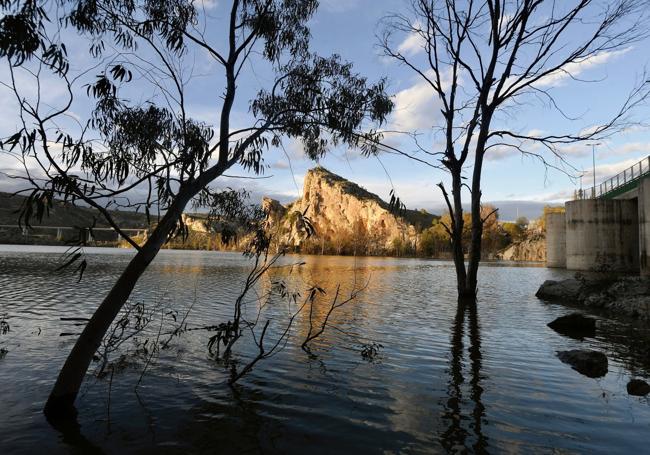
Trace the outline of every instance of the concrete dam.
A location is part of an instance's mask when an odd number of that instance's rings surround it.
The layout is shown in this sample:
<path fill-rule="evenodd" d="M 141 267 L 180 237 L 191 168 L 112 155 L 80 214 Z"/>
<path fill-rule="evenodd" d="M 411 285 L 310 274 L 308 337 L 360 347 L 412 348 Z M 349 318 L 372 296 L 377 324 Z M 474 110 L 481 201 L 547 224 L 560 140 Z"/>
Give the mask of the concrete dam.
<path fill-rule="evenodd" d="M 565 202 L 565 213 L 550 213 L 546 215 L 547 266 L 579 271 L 604 271 L 638 273 L 650 277 L 650 156 L 632 167 L 594 187 L 578 193 L 575 200 Z"/>

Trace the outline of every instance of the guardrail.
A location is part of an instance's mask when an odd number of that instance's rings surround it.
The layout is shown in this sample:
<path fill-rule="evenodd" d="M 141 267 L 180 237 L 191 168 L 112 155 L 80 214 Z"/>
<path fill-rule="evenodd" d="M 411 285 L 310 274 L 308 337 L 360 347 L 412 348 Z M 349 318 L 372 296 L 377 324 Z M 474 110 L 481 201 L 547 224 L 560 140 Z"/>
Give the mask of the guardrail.
<path fill-rule="evenodd" d="M 640 180 L 646 176 L 650 175 L 650 155 L 642 160 L 618 174 L 604 181 L 598 185 L 582 190 L 576 190 L 575 199 L 612 198 L 631 190 L 637 187 Z"/>

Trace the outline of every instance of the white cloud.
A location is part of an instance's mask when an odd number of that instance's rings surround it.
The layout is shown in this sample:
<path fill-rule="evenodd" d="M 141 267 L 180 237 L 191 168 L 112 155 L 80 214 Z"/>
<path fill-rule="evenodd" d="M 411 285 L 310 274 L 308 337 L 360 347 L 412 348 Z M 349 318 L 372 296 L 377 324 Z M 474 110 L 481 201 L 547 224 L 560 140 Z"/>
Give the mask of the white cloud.
<path fill-rule="evenodd" d="M 561 156 L 570 157 L 583 157 L 591 155 L 591 146 L 587 144 L 583 143 L 577 143 L 573 144 L 567 145 L 559 147 L 558 151 Z"/>
<path fill-rule="evenodd" d="M 598 155 L 599 158 L 605 158 L 611 156 L 619 156 L 631 154 L 636 153 L 644 153 L 650 156 L 650 142 L 631 142 L 616 146 L 606 145 L 607 150 L 599 152 Z"/>
<path fill-rule="evenodd" d="M 484 156 L 486 161 L 497 161 L 521 154 L 521 153 L 517 148 L 509 146 L 502 145 L 492 147 L 488 150 Z"/>
<path fill-rule="evenodd" d="M 423 51 L 426 43 L 424 37 L 420 33 L 416 32 L 410 32 L 407 36 L 398 47 L 398 52 L 405 55 L 414 55 L 419 53 Z M 417 25 L 415 28 L 419 28 Z"/>
<path fill-rule="evenodd" d="M 574 198 L 575 189 L 567 189 L 559 191 L 520 197 L 524 201 L 545 202 L 550 203 L 562 203 L 566 201 Z"/>
<path fill-rule="evenodd" d="M 631 158 L 620 162 L 597 165 L 595 171 L 597 185 L 601 182 L 617 175 L 637 164 L 640 160 L 637 158 Z M 583 185 L 590 186 L 590 184 L 585 183 L 585 178 L 587 182 L 592 182 L 593 176 L 593 169 L 588 167 L 583 175 Z M 638 167 L 635 168 L 635 173 L 638 172 Z M 643 168 L 646 169 L 647 165 Z"/>
<path fill-rule="evenodd" d="M 393 179 L 392 182 L 394 186 L 395 192 L 400 199 L 405 202 L 408 209 L 425 208 L 435 206 L 443 201 L 440 191 L 432 179 L 417 179 L 411 180 L 397 179 Z M 369 191 L 376 194 L 381 198 L 388 201 L 390 197 L 391 183 L 387 177 L 376 179 L 357 182 Z"/>
<path fill-rule="evenodd" d="M 593 55 L 587 58 L 567 64 L 560 70 L 554 72 L 539 80 L 535 85 L 537 87 L 547 87 L 560 85 L 571 78 L 577 78 L 584 72 L 593 68 L 604 64 L 615 58 L 625 54 L 633 48 L 629 47 L 621 50 L 611 51 L 604 51 Z"/>
<path fill-rule="evenodd" d="M 603 51 L 582 59 L 569 63 L 560 69 L 551 73 L 534 83 L 535 88 L 545 88 L 562 85 L 573 78 L 579 78 L 582 73 L 607 63 L 614 59 L 627 53 L 632 50 L 632 46 L 627 48 L 611 51 Z M 519 76 L 511 76 L 506 83 L 506 87 L 510 87 L 517 82 Z"/>
<path fill-rule="evenodd" d="M 271 168 L 283 170 L 290 169 L 290 165 L 289 164 L 286 160 L 282 159 L 281 159 L 271 164 Z"/>
<path fill-rule="evenodd" d="M 442 104 L 431 86 L 426 81 L 422 80 L 409 87 L 400 91 L 396 94 L 394 99 L 395 105 L 391 123 L 395 129 L 406 131 L 413 131 L 432 128 L 441 118 L 441 112 Z"/>

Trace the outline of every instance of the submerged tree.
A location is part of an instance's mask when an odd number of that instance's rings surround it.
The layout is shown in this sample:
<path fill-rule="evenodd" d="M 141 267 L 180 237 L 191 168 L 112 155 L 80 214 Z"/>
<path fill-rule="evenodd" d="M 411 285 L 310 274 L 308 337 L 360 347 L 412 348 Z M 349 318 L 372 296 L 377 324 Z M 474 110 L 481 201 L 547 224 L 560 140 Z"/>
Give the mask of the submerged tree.
<path fill-rule="evenodd" d="M 191 0 L 0 0 L 3 16 L 0 20 L 0 55 L 8 64 L 0 83 L 15 95 L 17 130 L 2 140 L 1 151 L 19 161 L 23 170 L 9 176 L 21 182 L 28 198 L 20 214 L 20 224 L 29 225 L 30 219 L 44 217 L 56 198 L 93 207 L 137 252 L 84 328 L 60 372 L 44 409 L 48 417 L 75 414 L 74 403 L 89 364 L 103 337 L 149 264 L 167 240 L 186 231 L 180 216 L 188 205 L 206 208 L 217 214 L 236 216 L 240 206 L 237 192 L 217 189 L 213 183 L 233 166 L 258 174 L 264 171 L 263 153 L 286 137 L 300 139 L 309 158 L 317 159 L 333 145 L 361 146 L 369 154 L 380 135 L 371 125 L 382 123 L 392 107 L 382 82 L 370 83 L 337 56 L 323 57 L 311 53 L 308 23 L 319 3 L 315 0 L 231 0 L 229 7 L 219 6 L 226 14 L 223 24 L 207 33 L 209 15 L 202 3 Z M 108 209 L 118 207 L 143 210 L 152 220 L 148 239 L 141 246 L 122 230 Z M 190 96 L 200 89 L 213 103 L 214 126 L 191 117 Z M 215 69 L 208 85 L 195 68 L 197 55 Z M 261 85 L 257 94 L 241 91 L 242 80 L 253 75 Z M 243 104 L 248 111 L 246 123 L 233 121 L 234 106 Z M 79 100 L 88 97 L 93 111 L 84 119 Z M 43 101 L 54 86 L 64 89 L 56 100 Z M 80 251 L 70 259 L 85 267 Z M 78 47 L 88 45 L 89 57 Z"/>
<path fill-rule="evenodd" d="M 516 130 L 504 115 L 516 105 L 518 109 L 537 99 L 554 108 L 568 123 L 570 119 L 562 112 L 552 94 L 554 80 L 566 77 L 576 80 L 574 73 L 582 65 L 622 50 L 644 37 L 647 31 L 646 19 L 648 2 L 635 0 L 616 0 L 605 2 L 590 0 L 555 1 L 549 0 L 412 0 L 410 13 L 393 14 L 385 19 L 385 29 L 380 45 L 385 53 L 416 73 L 430 89 L 440 107 L 443 123 L 434 130 L 442 144 L 439 150 L 418 147 L 419 157 L 409 154 L 412 158 L 447 171 L 451 177 L 451 197 L 443 183 L 439 184 L 451 217 L 448 229 L 451 237 L 459 298 L 475 300 L 477 291 L 477 276 L 481 253 L 482 233 L 486 220 L 481 214 L 482 177 L 484 158 L 494 150 L 512 150 L 538 158 L 547 166 L 571 170 L 562 156 L 562 147 L 570 144 L 600 139 L 619 131 L 631 122 L 628 115 L 633 108 L 648 99 L 648 80 L 635 87 L 610 119 L 598 125 L 575 132 L 536 133 Z M 463 240 L 464 226 L 462 188 L 469 190 L 471 201 L 471 236 L 468 248 Z M 560 161 L 547 160 L 540 150 L 548 152 Z M 467 266 L 463 253 L 469 249 Z"/>

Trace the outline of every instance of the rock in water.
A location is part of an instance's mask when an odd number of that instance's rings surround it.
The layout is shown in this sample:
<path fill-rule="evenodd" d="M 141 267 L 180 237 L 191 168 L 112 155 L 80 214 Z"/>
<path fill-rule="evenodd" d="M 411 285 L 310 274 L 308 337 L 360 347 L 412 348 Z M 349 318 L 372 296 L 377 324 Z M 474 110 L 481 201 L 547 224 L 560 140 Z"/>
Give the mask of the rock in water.
<path fill-rule="evenodd" d="M 563 335 L 579 339 L 586 337 L 594 337 L 596 328 L 596 320 L 578 313 L 573 313 L 568 315 L 560 317 L 548 324 L 550 328 Z"/>
<path fill-rule="evenodd" d="M 567 279 L 562 281 L 546 280 L 539 289 L 536 294 L 536 297 L 548 300 L 577 300 L 580 295 L 582 284 L 577 280 L 571 279 Z"/>
<path fill-rule="evenodd" d="M 605 376 L 608 370 L 608 361 L 606 355 L 600 352 L 592 350 L 572 350 L 568 351 L 559 351 L 557 354 L 558 358 L 564 363 L 569 364 L 573 369 L 586 376 L 593 378 L 597 378 Z"/>
<path fill-rule="evenodd" d="M 628 394 L 638 396 L 644 396 L 650 393 L 650 385 L 643 380 L 637 379 L 633 379 L 628 382 L 627 387 Z"/>

